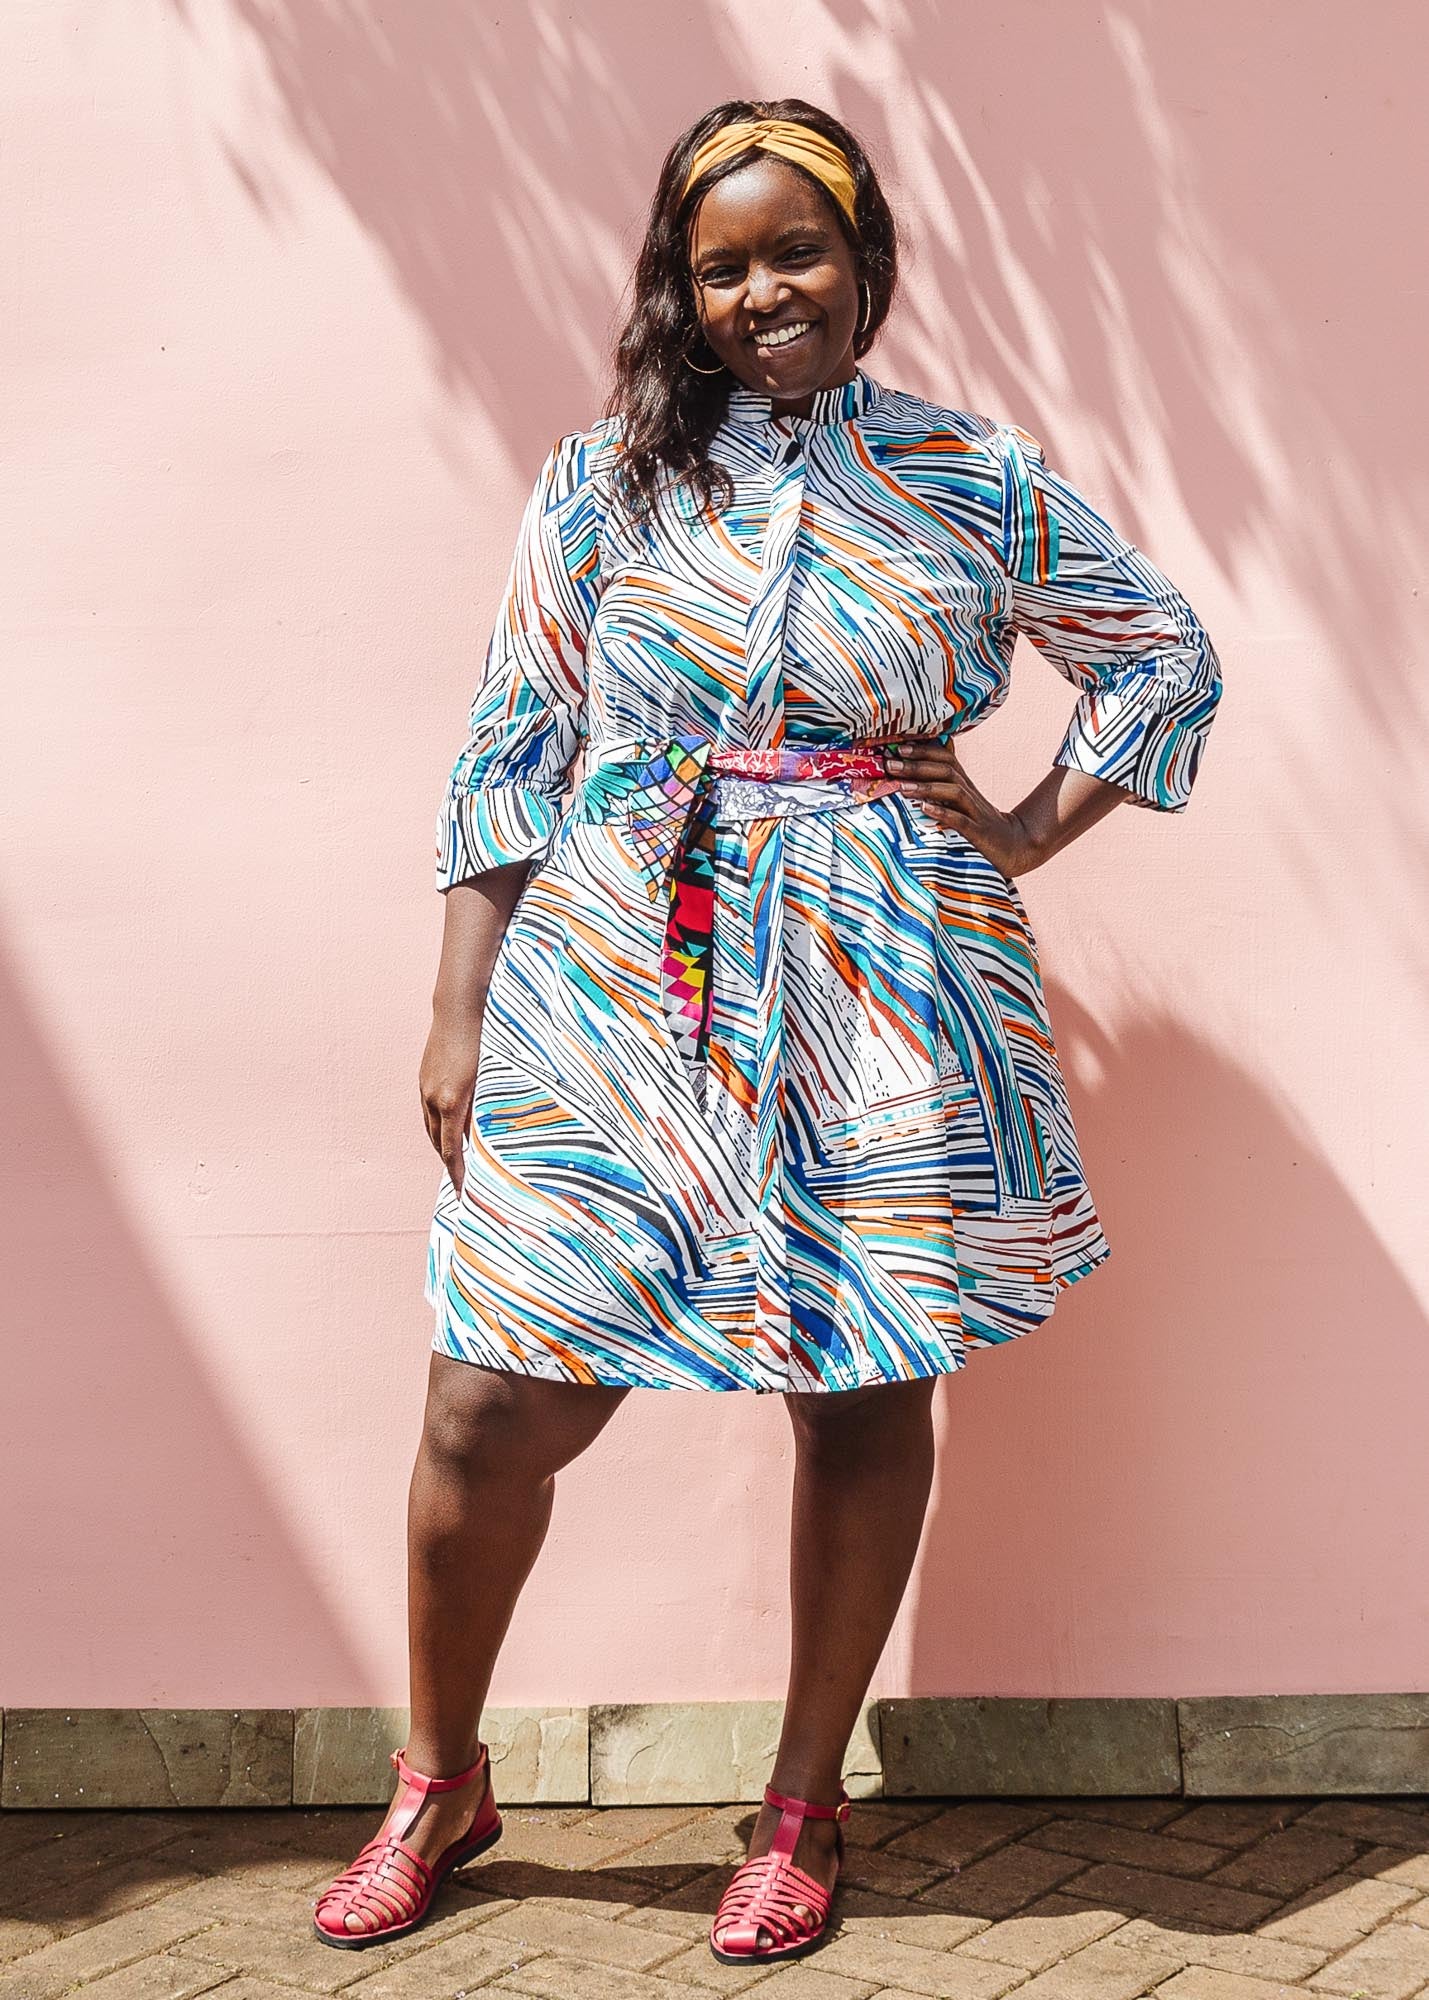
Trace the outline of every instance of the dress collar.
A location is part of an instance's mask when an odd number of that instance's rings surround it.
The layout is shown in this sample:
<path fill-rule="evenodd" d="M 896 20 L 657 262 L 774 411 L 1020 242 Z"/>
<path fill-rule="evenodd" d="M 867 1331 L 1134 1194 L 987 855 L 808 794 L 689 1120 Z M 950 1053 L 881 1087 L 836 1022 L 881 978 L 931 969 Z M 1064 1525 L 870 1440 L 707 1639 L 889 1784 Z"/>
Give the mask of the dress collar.
<path fill-rule="evenodd" d="M 863 414 L 884 392 L 881 385 L 858 366 L 852 380 L 827 386 L 815 391 L 809 417 L 773 418 L 772 397 L 753 390 L 735 378 L 729 389 L 725 422 L 740 427 L 758 427 L 775 421 L 791 423 L 797 426 L 833 426 L 849 421 Z"/>

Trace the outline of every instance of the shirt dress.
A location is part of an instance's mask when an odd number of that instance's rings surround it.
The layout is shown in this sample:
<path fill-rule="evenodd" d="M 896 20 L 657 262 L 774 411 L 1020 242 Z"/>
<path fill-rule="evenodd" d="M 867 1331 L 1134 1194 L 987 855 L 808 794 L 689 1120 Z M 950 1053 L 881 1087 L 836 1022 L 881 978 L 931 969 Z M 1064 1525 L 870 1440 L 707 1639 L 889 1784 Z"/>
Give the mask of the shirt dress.
<path fill-rule="evenodd" d="M 966 732 L 1004 701 L 1016 634 L 1024 633 L 1078 692 L 1055 763 L 1116 782 L 1140 805 L 1173 813 L 1186 805 L 1221 688 L 1216 652 L 1182 594 L 1053 470 L 1026 431 L 879 384 L 864 370 L 815 394 L 809 417 L 774 416 L 770 399 L 734 381 L 712 451 L 734 479 L 734 502 L 710 518 L 672 477 L 657 522 L 634 524 L 610 479 L 620 450 L 618 417 L 557 439 L 530 494 L 467 728 L 437 819 L 439 889 L 519 859 L 533 864 L 492 968 L 459 1196 L 443 1171 L 429 1237 L 425 1287 L 438 1351 L 474 1364 L 572 1383 L 715 1390 L 832 1391 L 957 1371 L 973 1350 L 1015 1339 L 1050 1315 L 1059 1293 L 1110 1254 L 1083 1171 L 1043 991 L 1036 944 L 1018 888 L 963 834 L 935 822 L 860 746 Z"/>

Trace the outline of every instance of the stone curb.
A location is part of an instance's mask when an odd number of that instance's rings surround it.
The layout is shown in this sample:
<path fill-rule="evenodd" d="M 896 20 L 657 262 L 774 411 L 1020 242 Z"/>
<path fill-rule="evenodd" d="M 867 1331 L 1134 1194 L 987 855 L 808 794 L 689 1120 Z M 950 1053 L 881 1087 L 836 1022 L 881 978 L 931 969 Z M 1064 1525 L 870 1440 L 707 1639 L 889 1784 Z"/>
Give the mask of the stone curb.
<path fill-rule="evenodd" d="M 896 1698 L 871 1701 L 848 1746 L 844 1783 L 856 1798 L 1337 1795 L 1429 1794 L 1429 1693 L 1165 1698 Z M 390 1750 L 406 1736 L 406 1710 L 356 1707 L 267 1710 L 7 1709 L 0 1713 L 0 1809 L 375 1806 L 391 1796 Z M 497 1709 L 484 1716 L 498 1798 L 506 1805 L 718 1805 L 757 1801 L 774 1754 L 783 1707 L 778 1701 Z"/>

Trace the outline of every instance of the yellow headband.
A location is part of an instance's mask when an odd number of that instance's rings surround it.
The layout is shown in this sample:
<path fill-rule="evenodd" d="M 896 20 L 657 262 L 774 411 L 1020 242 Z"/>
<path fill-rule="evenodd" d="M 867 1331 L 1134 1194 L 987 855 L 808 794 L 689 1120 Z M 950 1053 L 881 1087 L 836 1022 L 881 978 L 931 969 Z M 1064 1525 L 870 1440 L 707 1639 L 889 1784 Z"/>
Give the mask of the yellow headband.
<path fill-rule="evenodd" d="M 704 171 L 753 146 L 782 156 L 811 172 L 833 195 L 856 233 L 855 184 L 847 157 L 841 149 L 811 127 L 791 120 L 773 118 L 737 121 L 721 127 L 700 146 L 693 157 L 682 190 L 682 197 Z"/>

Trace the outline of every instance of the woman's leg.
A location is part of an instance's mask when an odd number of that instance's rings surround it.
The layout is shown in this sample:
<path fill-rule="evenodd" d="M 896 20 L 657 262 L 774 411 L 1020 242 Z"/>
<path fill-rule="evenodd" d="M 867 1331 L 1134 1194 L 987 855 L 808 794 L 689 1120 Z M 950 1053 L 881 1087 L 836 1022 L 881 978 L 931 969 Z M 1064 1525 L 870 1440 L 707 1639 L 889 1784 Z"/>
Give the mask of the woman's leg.
<path fill-rule="evenodd" d="M 791 1542 L 792 1664 L 782 1729 L 771 1780 L 776 1791 L 829 1804 L 838 1796 L 844 1755 L 908 1580 L 919 1543 L 934 1467 L 932 1400 L 936 1377 L 907 1383 L 876 1384 L 856 1391 L 789 1394 L 785 1400 L 794 1427 L 796 1452 Z M 808 1820 L 794 1860 L 817 1880 L 829 1884 L 835 1872 L 835 1823 Z M 751 1840 L 750 1855 L 766 1852 L 779 1820 L 777 1810 L 763 1806 Z"/>
<path fill-rule="evenodd" d="M 408 1594 L 411 1721 L 406 1748 L 412 1768 L 437 1776 L 454 1775 L 473 1764 L 490 1676 L 522 1587 L 543 1544 L 552 1511 L 555 1475 L 594 1440 L 627 1394 L 625 1389 L 551 1382 L 485 1369 L 433 1352 L 421 1440 L 410 1484 L 408 1523 Z M 406 1840 L 423 1858 L 432 1859 L 467 1827 L 481 1799 L 481 1789 L 475 1786 L 429 1796 Z"/>

